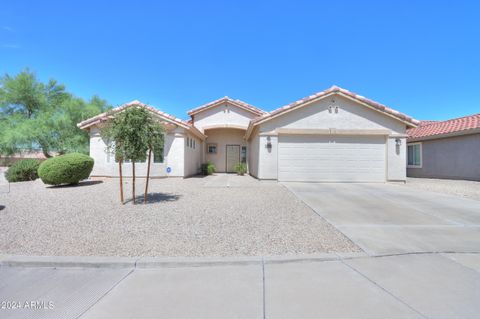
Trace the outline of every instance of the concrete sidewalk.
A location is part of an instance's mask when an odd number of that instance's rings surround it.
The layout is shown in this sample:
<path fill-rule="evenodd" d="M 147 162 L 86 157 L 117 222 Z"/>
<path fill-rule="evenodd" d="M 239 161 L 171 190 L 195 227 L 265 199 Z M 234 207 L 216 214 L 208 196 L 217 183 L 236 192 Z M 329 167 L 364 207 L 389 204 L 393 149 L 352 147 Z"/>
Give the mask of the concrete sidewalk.
<path fill-rule="evenodd" d="M 118 268 L 102 267 L 34 267 L 0 266 L 0 302 L 36 302 L 45 304 L 47 309 L 0 309 L 1 318 L 225 318 L 448 318 L 477 318 L 480 311 L 480 254 L 408 254 L 381 257 L 354 256 L 293 259 L 277 258 L 260 258 L 219 263 L 204 261 L 196 263 L 157 263 L 146 260 L 140 269 L 141 261 L 130 264 L 124 260 Z"/>

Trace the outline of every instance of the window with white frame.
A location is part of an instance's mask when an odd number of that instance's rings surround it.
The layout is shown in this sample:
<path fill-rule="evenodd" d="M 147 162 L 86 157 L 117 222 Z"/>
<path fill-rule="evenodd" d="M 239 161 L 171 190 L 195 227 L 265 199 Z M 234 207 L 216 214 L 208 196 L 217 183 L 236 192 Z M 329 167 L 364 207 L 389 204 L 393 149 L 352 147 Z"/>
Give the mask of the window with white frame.
<path fill-rule="evenodd" d="M 407 167 L 412 168 L 421 168 L 422 166 L 422 144 L 420 143 L 413 143 L 407 145 Z"/>

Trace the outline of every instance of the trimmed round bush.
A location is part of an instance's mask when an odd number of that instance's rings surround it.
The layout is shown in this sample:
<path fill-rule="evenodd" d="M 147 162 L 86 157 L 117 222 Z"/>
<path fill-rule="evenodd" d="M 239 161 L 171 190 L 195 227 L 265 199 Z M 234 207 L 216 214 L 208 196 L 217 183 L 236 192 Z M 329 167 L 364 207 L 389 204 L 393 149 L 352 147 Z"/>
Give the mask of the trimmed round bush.
<path fill-rule="evenodd" d="M 88 178 L 93 168 L 94 162 L 93 158 L 83 154 L 77 153 L 71 153 L 65 155 L 57 156 L 44 161 L 40 166 L 38 170 L 38 175 L 45 184 L 53 185 L 68 184 L 78 184 L 79 181 Z"/>
<path fill-rule="evenodd" d="M 26 159 L 15 162 L 5 173 L 5 178 L 10 182 L 32 181 L 38 178 L 38 174 L 37 171 L 40 165 L 40 161 L 33 159 Z"/>

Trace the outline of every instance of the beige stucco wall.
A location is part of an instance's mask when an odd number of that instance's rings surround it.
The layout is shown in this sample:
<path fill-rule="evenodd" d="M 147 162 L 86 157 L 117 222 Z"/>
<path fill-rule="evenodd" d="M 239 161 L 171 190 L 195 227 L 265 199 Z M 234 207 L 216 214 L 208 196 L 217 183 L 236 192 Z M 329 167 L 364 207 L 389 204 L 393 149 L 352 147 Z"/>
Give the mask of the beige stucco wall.
<path fill-rule="evenodd" d="M 248 163 L 248 170 L 251 175 L 258 178 L 259 156 L 259 137 L 257 133 L 249 142 L 248 145 L 247 153 Z"/>
<path fill-rule="evenodd" d="M 192 135 L 188 134 L 185 138 L 184 155 L 184 164 L 185 162 L 184 175 L 185 177 L 195 175 L 199 172 L 202 161 L 202 155 L 203 143 L 197 138 Z M 187 142 L 187 137 L 195 141 L 194 147 L 189 146 Z"/>
<path fill-rule="evenodd" d="M 226 102 L 226 103 L 211 108 L 194 115 L 194 125 L 201 130 L 206 129 L 209 127 L 217 125 L 227 125 L 238 126 L 246 128 L 249 124 L 250 119 L 254 118 L 256 115 L 243 109 Z"/>
<path fill-rule="evenodd" d="M 387 139 L 388 142 L 387 147 L 387 179 L 390 181 L 406 181 L 406 138 L 404 137 L 399 138 L 402 143 L 397 147 L 396 142 L 397 137 L 392 136 Z"/>
<path fill-rule="evenodd" d="M 341 96 L 336 95 L 319 101 L 291 112 L 282 115 L 269 121 L 259 125 L 258 133 L 259 135 L 259 158 L 258 177 L 262 179 L 277 179 L 278 161 L 278 139 L 275 130 L 279 128 L 306 129 L 342 129 L 389 130 L 391 135 L 388 139 L 387 146 L 387 162 L 386 175 L 388 180 L 405 180 L 406 172 L 406 142 L 404 137 L 400 137 L 402 141 L 402 145 L 398 149 L 395 144 L 395 137 L 406 134 L 406 125 L 400 121 Z M 265 147 L 269 135 L 273 147 L 269 153 Z M 338 113 L 333 109 L 331 113 L 329 111 L 329 105 L 334 105 L 338 107 Z M 336 103 L 331 103 L 333 98 Z"/>
<path fill-rule="evenodd" d="M 277 179 L 278 167 L 278 136 L 274 135 L 259 135 L 259 159 L 258 178 L 263 179 Z M 271 149 L 267 148 L 267 144 L 269 141 L 272 145 Z"/>
<path fill-rule="evenodd" d="M 211 161 L 215 166 L 217 172 L 226 172 L 226 144 L 234 145 L 247 146 L 247 141 L 244 140 L 245 131 L 238 129 L 214 129 L 205 131 L 207 138 L 205 144 L 205 161 Z M 207 154 L 206 148 L 209 143 L 213 143 L 217 144 L 217 154 Z M 249 151 L 247 147 L 247 159 Z"/>
<path fill-rule="evenodd" d="M 184 176 L 184 136 L 182 128 L 177 128 L 175 131 L 165 134 L 164 157 L 164 163 L 153 163 L 153 155 L 152 159 L 150 175 L 154 177 L 177 176 Z M 95 161 L 94 167 L 90 176 L 103 176 L 114 177 L 119 176 L 119 172 L 118 163 L 115 162 L 114 155 L 107 153 L 107 147 L 105 142 L 100 135 L 100 128 L 96 126 L 90 128 L 90 155 Z M 140 177 L 146 176 L 147 170 L 147 162 L 143 163 L 135 163 L 136 175 Z M 123 176 L 132 176 L 132 163 L 124 163 L 122 167 Z M 167 175 L 166 168 L 171 167 L 171 173 Z"/>

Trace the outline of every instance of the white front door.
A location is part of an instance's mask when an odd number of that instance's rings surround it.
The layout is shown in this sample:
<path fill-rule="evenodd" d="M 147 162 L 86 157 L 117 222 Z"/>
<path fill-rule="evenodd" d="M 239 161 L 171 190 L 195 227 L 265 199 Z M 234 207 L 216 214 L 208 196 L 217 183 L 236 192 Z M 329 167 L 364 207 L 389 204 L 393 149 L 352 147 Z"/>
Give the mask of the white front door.
<path fill-rule="evenodd" d="M 278 152 L 278 181 L 339 182 L 384 182 L 386 174 L 386 162 L 385 158 L 386 140 L 385 136 L 336 136 L 314 135 L 280 135 Z"/>
<path fill-rule="evenodd" d="M 235 165 L 237 165 L 240 161 L 240 145 L 226 145 L 226 172 L 235 172 Z"/>

